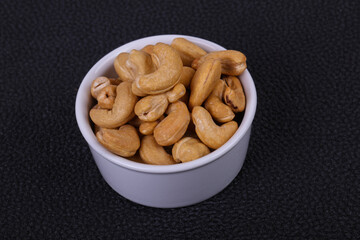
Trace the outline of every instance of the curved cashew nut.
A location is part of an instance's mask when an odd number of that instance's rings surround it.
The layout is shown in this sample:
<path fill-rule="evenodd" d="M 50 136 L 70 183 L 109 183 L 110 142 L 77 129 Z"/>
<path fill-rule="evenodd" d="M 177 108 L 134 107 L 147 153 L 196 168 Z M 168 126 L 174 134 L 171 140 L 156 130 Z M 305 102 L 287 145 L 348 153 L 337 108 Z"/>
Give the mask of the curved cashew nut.
<path fill-rule="evenodd" d="M 221 76 L 221 65 L 219 60 L 210 59 L 202 64 L 196 72 L 191 82 L 190 86 L 191 92 L 190 91 L 189 106 L 190 110 L 195 106 L 200 106 L 210 94 L 215 86 L 217 81 Z"/>
<path fill-rule="evenodd" d="M 144 162 L 148 164 L 161 165 L 168 165 L 177 163 L 173 160 L 173 159 L 171 155 L 166 152 L 163 147 L 158 144 L 155 140 L 155 138 L 151 135 L 147 135 L 149 136 L 144 136 L 141 141 L 141 146 L 139 151 L 141 158 Z"/>
<path fill-rule="evenodd" d="M 124 125 L 117 129 L 113 129 L 101 128 L 97 131 L 96 136 L 99 142 L 106 148 L 110 151 L 114 153 L 123 157 L 127 157 L 135 155 L 136 151 L 140 148 L 140 139 L 136 130 L 133 126 L 129 125 Z"/>
<path fill-rule="evenodd" d="M 108 85 L 101 90 L 97 97 L 98 104 L 101 108 L 108 109 L 112 109 L 116 95 L 116 86 L 114 85 Z"/>
<path fill-rule="evenodd" d="M 154 71 L 155 68 L 152 62 L 151 56 L 147 53 L 143 51 L 135 50 L 131 50 L 130 53 L 121 53 L 115 58 L 114 62 L 114 66 L 115 70 L 119 76 L 123 81 L 134 81 L 138 75 L 148 74 Z"/>
<path fill-rule="evenodd" d="M 90 117 L 93 122 L 97 125 L 101 127 L 108 128 L 115 128 L 125 124 L 134 117 L 134 107 L 137 100 L 137 96 L 132 93 L 131 88 L 131 82 L 122 82 L 117 86 L 116 91 L 116 96 L 115 101 L 111 110 L 103 109 L 90 109 Z"/>
<path fill-rule="evenodd" d="M 145 122 L 147 121 L 142 122 L 139 127 L 139 132 L 144 135 L 152 135 L 155 128 L 158 124 L 164 117 L 163 116 L 158 119 L 158 120 L 150 122 Z"/>
<path fill-rule="evenodd" d="M 239 79 L 236 77 L 232 76 L 228 76 L 224 78 L 224 79 L 227 85 L 227 86 L 224 93 L 224 100 L 227 105 L 235 112 L 240 112 L 244 111 L 246 103 L 246 101 L 243 89 Z"/>
<path fill-rule="evenodd" d="M 209 147 L 209 148 L 216 149 L 220 147 L 227 141 L 231 138 L 236 131 L 238 127 L 237 122 L 233 121 L 228 122 L 220 126 L 218 126 L 214 123 L 210 114 L 207 110 L 199 106 L 195 106 L 192 112 L 192 119 L 195 125 L 195 130 L 197 134 L 201 141 Z"/>
<path fill-rule="evenodd" d="M 144 121 L 154 121 L 156 120 L 164 114 L 168 106 L 168 100 L 166 95 L 164 94 L 160 94 L 158 95 L 153 95 L 147 96 L 139 100 L 136 104 L 134 110 L 135 113 L 139 118 L 140 119 Z"/>
<path fill-rule="evenodd" d="M 163 43 L 157 43 L 154 47 L 151 56 L 154 64 L 156 65 L 157 69 L 155 72 L 144 75 L 138 76 L 134 82 L 139 89 L 144 93 L 149 94 L 157 94 L 165 92 L 169 90 L 178 83 L 179 79 L 181 75 L 183 65 L 180 57 L 174 49 L 168 45 Z"/>
<path fill-rule="evenodd" d="M 226 86 L 225 87 L 225 83 L 223 80 L 219 79 L 215 87 L 210 95 L 205 102 L 204 106 L 215 120 L 222 123 L 231 121 L 235 116 L 235 115 L 231 108 L 225 104 L 224 104 L 222 100 L 224 91 Z"/>
<path fill-rule="evenodd" d="M 97 97 L 101 91 L 101 90 L 107 86 L 111 85 L 111 82 L 109 78 L 101 76 L 102 77 L 98 77 L 94 80 L 93 81 L 91 85 L 91 94 L 96 100 L 97 98 Z"/>
<path fill-rule="evenodd" d="M 179 83 L 173 89 L 162 94 L 154 95 L 150 95 L 143 98 L 139 100 L 136 104 L 134 109 L 135 113 L 141 120 L 146 121 L 155 121 L 164 114 L 168 106 L 169 102 L 172 103 L 178 100 L 185 95 L 186 91 L 185 87 Z"/>
<path fill-rule="evenodd" d="M 196 69 L 197 69 L 206 61 L 210 59 L 217 59 L 221 60 L 221 67 L 222 65 L 221 73 L 223 74 L 237 76 L 241 74 L 246 68 L 247 67 L 246 62 L 246 56 L 242 53 L 240 51 L 232 50 L 225 50 L 223 51 L 217 51 L 209 53 L 205 55 L 200 58 L 195 59 L 192 63 L 192 67 Z"/>
<path fill-rule="evenodd" d="M 186 87 L 184 88 L 188 88 L 193 77 L 195 73 L 195 71 L 194 69 L 190 67 L 184 66 L 182 72 L 181 77 L 180 75 L 179 83 L 183 84 Z"/>
<path fill-rule="evenodd" d="M 195 44 L 183 38 L 176 38 L 172 41 L 171 46 L 175 49 L 176 49 L 180 56 L 185 66 L 191 66 L 192 61 L 197 58 L 199 58 L 206 54 L 206 51 L 201 48 Z"/>
<path fill-rule="evenodd" d="M 154 45 L 150 45 L 152 44 L 148 45 L 147 45 L 140 50 L 143 51 L 151 55 L 153 52 Z"/>
<path fill-rule="evenodd" d="M 159 145 L 164 146 L 168 146 L 173 144 L 177 142 L 185 133 L 189 124 L 190 120 L 190 114 L 185 103 L 179 101 L 176 102 L 171 104 L 167 111 L 168 116 L 157 125 L 154 130 L 154 137 Z"/>
<path fill-rule="evenodd" d="M 189 137 L 185 137 L 176 143 L 175 143 L 172 149 L 172 153 L 173 157 L 176 162 L 186 162 L 194 160 L 206 155 L 210 153 L 210 151 L 208 147 L 197 139 L 195 138 Z"/>

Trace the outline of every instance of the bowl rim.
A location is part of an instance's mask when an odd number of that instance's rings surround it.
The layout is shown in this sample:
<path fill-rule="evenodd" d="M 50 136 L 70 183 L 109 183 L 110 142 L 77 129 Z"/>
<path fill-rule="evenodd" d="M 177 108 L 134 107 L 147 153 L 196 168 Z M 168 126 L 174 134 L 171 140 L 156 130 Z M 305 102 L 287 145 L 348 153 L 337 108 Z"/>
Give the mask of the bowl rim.
<path fill-rule="evenodd" d="M 197 37 L 177 34 L 166 34 L 162 35 L 157 35 L 141 38 L 122 45 L 111 51 L 94 64 L 82 80 L 77 92 L 75 104 L 75 113 L 78 126 L 83 136 L 91 149 L 95 151 L 104 158 L 119 166 L 139 172 L 154 173 L 173 173 L 191 170 L 208 164 L 216 160 L 228 152 L 240 141 L 251 126 L 255 115 L 257 104 L 257 95 L 254 82 L 247 68 L 239 77 L 242 82 L 243 77 L 247 79 L 247 91 L 244 86 L 244 93 L 252 98 L 246 98 L 247 102 L 243 118 L 236 132 L 224 145 L 207 155 L 193 161 L 171 165 L 153 165 L 136 162 L 114 154 L 109 151 L 98 142 L 94 133 L 91 128 L 88 111 L 89 111 L 88 106 L 84 106 L 86 101 L 89 97 L 90 89 L 86 92 L 86 88 L 89 84 L 90 76 L 97 72 L 104 62 L 110 58 L 114 58 L 125 49 L 135 49 L 133 48 L 141 42 L 144 46 L 153 42 L 169 41 L 177 37 L 183 37 L 195 43 L 199 43 L 221 50 L 225 50 L 225 48 L 211 41 Z"/>

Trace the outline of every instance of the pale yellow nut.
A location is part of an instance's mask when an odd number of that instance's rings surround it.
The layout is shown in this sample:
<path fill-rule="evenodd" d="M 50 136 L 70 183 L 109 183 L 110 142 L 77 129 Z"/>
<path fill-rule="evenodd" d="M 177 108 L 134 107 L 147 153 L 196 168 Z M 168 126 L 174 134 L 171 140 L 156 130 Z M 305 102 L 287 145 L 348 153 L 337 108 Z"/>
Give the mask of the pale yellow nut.
<path fill-rule="evenodd" d="M 135 155 L 136 151 L 140 148 L 140 139 L 136 130 L 133 126 L 129 125 L 124 125 L 117 129 L 111 129 L 101 128 L 97 131 L 96 136 L 98 140 L 105 148 L 114 153 L 123 157 L 127 157 Z"/>
<path fill-rule="evenodd" d="M 129 54 L 130 53 L 124 52 L 122 53 L 121 53 L 115 58 L 114 63 L 114 68 L 119 77 L 122 81 L 133 81 L 135 77 L 133 74 L 134 73 L 130 71 L 126 65 L 126 61 L 128 60 Z"/>
<path fill-rule="evenodd" d="M 135 81 L 136 87 L 146 94 L 157 94 L 165 92 L 169 90 L 175 86 L 179 81 L 182 72 L 183 66 L 181 59 L 177 52 L 172 48 L 168 45 L 163 43 L 157 43 L 154 47 L 151 56 L 154 63 L 157 69 L 155 72 L 149 74 L 143 75 L 138 76 Z"/>
<path fill-rule="evenodd" d="M 157 125 L 158 125 L 159 121 L 154 121 L 150 122 L 142 122 L 139 127 L 139 132 L 144 135 L 152 135 L 154 130 Z"/>
<path fill-rule="evenodd" d="M 204 106 L 215 120 L 222 123 L 231 121 L 235 116 L 235 115 L 231 108 L 225 104 L 224 104 L 223 100 L 222 100 L 225 89 L 226 86 L 224 81 L 220 79 L 219 79 L 215 87 L 210 95 L 205 102 Z"/>
<path fill-rule="evenodd" d="M 141 141 L 141 145 L 139 150 L 140 156 L 143 161 L 148 164 L 159 165 L 167 165 L 174 164 L 176 163 L 173 159 L 171 155 L 166 152 L 163 147 L 158 144 L 155 140 L 154 136 L 152 135 L 147 135 L 149 136 L 144 136 Z"/>
<path fill-rule="evenodd" d="M 190 85 L 190 83 L 195 73 L 195 71 L 194 69 L 190 67 L 184 66 L 182 72 L 182 73 L 180 77 L 179 83 L 183 84 L 186 87 L 184 88 L 188 88 Z"/>
<path fill-rule="evenodd" d="M 133 94 L 135 94 L 136 96 L 143 97 L 148 95 L 146 94 L 139 89 L 136 85 L 135 80 L 132 84 L 132 90 Z"/>
<path fill-rule="evenodd" d="M 237 77 L 232 76 L 228 76 L 224 78 L 225 81 L 227 86 L 224 92 L 224 100 L 227 105 L 231 108 L 233 112 L 240 112 L 244 111 L 246 103 L 246 99 L 244 93 L 243 88 L 240 81 Z"/>
<path fill-rule="evenodd" d="M 108 85 L 100 91 L 99 95 L 97 97 L 98 104 L 101 108 L 108 109 L 112 109 L 116 96 L 116 87 L 118 86 L 112 85 Z"/>
<path fill-rule="evenodd" d="M 195 44 L 183 38 L 176 38 L 172 41 L 171 45 L 179 54 L 181 58 L 184 65 L 185 66 L 191 66 L 192 61 L 197 58 L 199 58 L 206 54 L 207 52 Z"/>
<path fill-rule="evenodd" d="M 145 47 L 140 50 L 143 51 L 151 55 L 153 52 L 154 45 L 146 45 Z"/>
<path fill-rule="evenodd" d="M 216 125 L 213 120 L 209 112 L 204 108 L 200 106 L 195 106 L 192 112 L 192 119 L 195 125 L 195 129 L 196 133 L 200 140 L 210 148 L 214 149 L 218 149 L 220 147 L 232 137 L 238 128 L 237 122 L 233 121 L 228 122 L 220 126 Z"/>
<path fill-rule="evenodd" d="M 104 128 L 115 128 L 125 124 L 134 117 L 134 107 L 137 100 L 137 96 L 132 93 L 131 88 L 131 82 L 122 82 L 117 86 L 116 91 L 116 96 L 115 101 L 111 110 L 103 109 L 90 109 L 90 117 L 93 122 L 97 125 Z"/>
<path fill-rule="evenodd" d="M 232 50 L 226 50 L 222 51 L 217 51 L 209 53 L 201 57 L 194 60 L 191 66 L 195 69 L 197 69 L 205 62 L 210 59 L 217 59 L 221 61 L 221 73 L 224 74 L 228 75 L 237 76 L 241 74 L 246 68 L 247 67 L 246 62 L 246 56 L 242 53 L 240 51 Z"/>
<path fill-rule="evenodd" d="M 135 50 L 131 50 L 129 54 L 128 59 L 126 62 L 126 65 L 131 71 L 133 73 L 134 79 L 139 75 L 142 75 L 151 73 L 155 71 L 155 67 L 149 54 L 143 51 Z"/>
<path fill-rule="evenodd" d="M 172 149 L 172 153 L 173 157 L 176 162 L 188 162 L 197 159 L 206 155 L 210 153 L 210 151 L 208 147 L 197 139 L 195 138 L 189 137 L 185 137 L 176 143 L 175 143 Z"/>
<path fill-rule="evenodd" d="M 106 77 L 100 76 L 102 77 L 98 77 L 94 80 L 93 81 L 91 85 L 91 89 L 90 89 L 92 97 L 96 99 L 97 99 L 97 97 L 101 91 L 101 90 L 107 86 L 111 85 L 111 84 L 110 80 Z"/>
<path fill-rule="evenodd" d="M 147 96 L 139 100 L 136 104 L 134 110 L 135 113 L 139 118 L 140 119 L 144 121 L 154 121 L 156 120 L 164 114 L 168 106 L 168 100 L 166 95 L 164 94 L 160 94 L 158 95 L 153 95 Z"/>
<path fill-rule="evenodd" d="M 168 115 L 155 127 L 154 132 L 154 136 L 158 144 L 162 146 L 169 146 L 177 142 L 185 133 L 189 124 L 190 120 L 190 114 L 186 105 L 182 101 L 178 101 L 171 104 L 166 112 Z"/>
<path fill-rule="evenodd" d="M 196 72 L 191 82 L 190 86 L 191 92 L 190 91 L 189 106 L 190 110 L 195 106 L 200 106 L 206 99 L 209 96 L 216 84 L 216 83 L 221 76 L 221 65 L 219 60 L 210 59 L 202 64 Z"/>
<path fill-rule="evenodd" d="M 176 85 L 175 85 L 173 89 L 169 91 L 168 90 L 165 94 L 169 102 L 171 103 L 175 102 L 185 95 L 186 91 L 186 89 L 183 84 L 179 83 Z"/>

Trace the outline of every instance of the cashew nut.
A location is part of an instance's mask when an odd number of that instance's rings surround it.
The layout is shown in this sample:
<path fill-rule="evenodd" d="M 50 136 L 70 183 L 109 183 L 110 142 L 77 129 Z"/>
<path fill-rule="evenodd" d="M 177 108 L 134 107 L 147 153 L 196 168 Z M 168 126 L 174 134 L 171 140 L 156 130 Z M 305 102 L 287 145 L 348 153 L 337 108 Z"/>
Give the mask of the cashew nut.
<path fill-rule="evenodd" d="M 164 114 L 167 108 L 169 103 L 175 102 L 185 95 L 186 91 L 185 87 L 179 83 L 171 90 L 161 94 L 155 95 L 150 95 L 143 98 L 139 100 L 136 104 L 134 109 L 135 113 L 141 120 L 146 121 L 154 121 Z"/>
<path fill-rule="evenodd" d="M 192 112 L 192 119 L 195 125 L 195 130 L 197 134 L 201 141 L 209 147 L 209 148 L 216 149 L 220 147 L 227 141 L 231 138 L 236 131 L 238 127 L 237 122 L 233 121 L 228 122 L 218 127 L 214 122 L 209 112 L 204 108 L 200 106 L 195 106 Z"/>
<path fill-rule="evenodd" d="M 233 76 L 228 76 L 224 78 L 225 81 L 227 86 L 224 93 L 224 100 L 227 105 L 235 112 L 240 112 L 244 111 L 245 107 L 246 101 L 243 89 L 239 79 L 237 77 Z"/>
<path fill-rule="evenodd" d="M 163 120 L 155 127 L 154 132 L 154 136 L 158 144 L 162 146 L 168 146 L 173 144 L 177 142 L 185 133 L 190 121 L 190 114 L 186 105 L 180 101 L 171 104 L 168 109 L 166 113 L 169 115 Z"/>
<path fill-rule="evenodd" d="M 158 144 L 155 140 L 154 136 L 150 135 L 146 136 L 144 136 L 141 141 L 141 146 L 139 150 L 140 155 L 143 161 L 148 164 L 161 165 L 168 165 L 177 163 L 173 160 L 173 159 L 171 155 L 166 152 L 163 147 Z"/>
<path fill-rule="evenodd" d="M 152 135 L 155 128 L 158 124 L 160 121 L 160 117 L 158 120 L 150 122 L 145 122 L 145 121 L 140 124 L 139 128 L 139 132 L 144 135 Z"/>
<path fill-rule="evenodd" d="M 91 95 L 96 99 L 99 94 L 101 90 L 107 86 L 111 85 L 110 80 L 106 77 L 105 77 L 101 76 L 103 77 L 98 77 L 94 80 L 93 81 L 91 85 Z"/>
<path fill-rule="evenodd" d="M 180 56 L 184 65 L 187 66 L 191 66 L 192 61 L 197 58 L 199 58 L 206 54 L 206 51 L 201 48 L 195 44 L 183 38 L 176 38 L 172 41 L 171 46 L 175 49 L 176 49 Z"/>
<path fill-rule="evenodd" d="M 116 96 L 115 101 L 111 110 L 103 109 L 90 109 L 90 117 L 93 122 L 97 125 L 101 127 L 108 128 L 115 128 L 125 124 L 134 117 L 134 107 L 137 100 L 137 96 L 132 93 L 131 88 L 131 82 L 122 82 L 117 86 L 116 91 Z"/>
<path fill-rule="evenodd" d="M 123 157 L 127 157 L 135 155 L 136 151 L 140 146 L 140 139 L 136 130 L 133 126 L 129 125 L 124 125 L 117 129 L 113 129 L 101 128 L 97 131 L 96 136 L 99 142 L 106 148 L 110 151 L 114 153 Z"/>
<path fill-rule="evenodd" d="M 184 66 L 182 72 L 181 76 L 180 77 L 179 83 L 181 83 L 186 87 L 184 88 L 188 88 L 193 77 L 195 73 L 195 71 L 194 69 L 190 67 Z"/>
<path fill-rule="evenodd" d="M 205 102 L 204 106 L 215 120 L 222 123 L 231 121 L 235 116 L 234 112 L 232 111 L 230 107 L 225 104 L 224 104 L 222 100 L 224 91 L 226 86 L 224 81 L 220 79 L 219 79 L 215 87 L 210 95 Z"/>
<path fill-rule="evenodd" d="M 152 73 L 155 69 L 152 60 L 149 54 L 145 52 L 137 50 L 131 50 L 131 53 L 120 53 L 114 61 L 114 67 L 116 71 L 120 78 L 124 81 L 134 81 L 137 76 Z"/>
<path fill-rule="evenodd" d="M 183 84 L 179 83 L 176 85 L 175 85 L 173 89 L 165 93 L 169 102 L 171 103 L 175 102 L 185 95 L 186 91 L 186 89 Z"/>
<path fill-rule="evenodd" d="M 168 45 L 163 43 L 157 43 L 154 47 L 151 55 L 153 62 L 157 68 L 155 72 L 144 75 L 139 75 L 136 79 L 134 83 L 143 93 L 150 94 L 157 94 L 165 92 L 169 90 L 177 84 L 181 75 L 183 66 L 182 62 L 180 57 L 174 49 Z"/>
<path fill-rule="evenodd" d="M 210 59 L 202 64 L 196 72 L 191 82 L 190 87 L 191 91 L 189 101 L 189 106 L 190 110 L 195 106 L 200 106 L 210 94 L 215 86 L 217 81 L 221 76 L 221 65 L 219 60 Z"/>
<path fill-rule="evenodd" d="M 146 45 L 145 47 L 140 50 L 143 51 L 151 55 L 153 52 L 154 45 Z"/>
<path fill-rule="evenodd" d="M 194 160 L 206 155 L 210 153 L 210 151 L 208 147 L 197 139 L 195 138 L 189 137 L 185 137 L 176 143 L 175 143 L 172 149 L 172 153 L 173 157 L 176 162 L 186 162 Z"/>
<path fill-rule="evenodd" d="M 237 76 L 241 74 L 246 68 L 247 67 L 246 62 L 246 57 L 244 54 L 239 51 L 233 50 L 225 50 L 223 51 L 217 51 L 209 53 L 205 55 L 200 58 L 195 59 L 192 63 L 192 67 L 196 69 L 197 69 L 205 62 L 210 59 L 219 59 L 221 62 L 221 73 L 223 74 Z"/>
<path fill-rule="evenodd" d="M 164 114 L 168 106 L 168 100 L 166 95 L 164 94 L 160 94 L 158 95 L 153 95 L 147 96 L 139 100 L 136 104 L 134 109 L 135 113 L 139 118 L 140 119 L 144 121 L 154 121 L 156 120 Z"/>
<path fill-rule="evenodd" d="M 98 104 L 101 108 L 108 109 L 112 109 L 116 95 L 116 86 L 114 85 L 108 85 L 101 90 L 97 97 Z"/>

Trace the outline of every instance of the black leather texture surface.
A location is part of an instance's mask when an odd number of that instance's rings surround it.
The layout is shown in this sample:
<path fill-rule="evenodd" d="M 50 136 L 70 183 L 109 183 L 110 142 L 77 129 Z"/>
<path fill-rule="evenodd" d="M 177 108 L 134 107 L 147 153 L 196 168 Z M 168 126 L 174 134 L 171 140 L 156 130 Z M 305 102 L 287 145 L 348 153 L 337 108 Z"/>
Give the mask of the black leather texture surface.
<path fill-rule="evenodd" d="M 0 239 L 360 239 L 360 234 L 360 45 L 360 1 L 247 1 L 24 1 L 2 0 L 0 4 L 0 107 L 1 111 L 0 134 Z M 240 173 L 228 187 L 212 198 L 196 205 L 177 209 L 158 209 L 141 206 L 127 200 L 111 189 L 103 179 L 77 126 L 74 107 L 77 90 L 87 71 L 105 54 L 127 42 L 147 36 L 173 33 L 191 35 L 207 39 L 230 49 L 241 50 L 247 57 L 248 68 L 257 86 L 258 104 L 246 161 Z"/>

